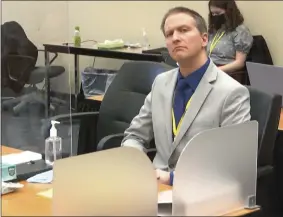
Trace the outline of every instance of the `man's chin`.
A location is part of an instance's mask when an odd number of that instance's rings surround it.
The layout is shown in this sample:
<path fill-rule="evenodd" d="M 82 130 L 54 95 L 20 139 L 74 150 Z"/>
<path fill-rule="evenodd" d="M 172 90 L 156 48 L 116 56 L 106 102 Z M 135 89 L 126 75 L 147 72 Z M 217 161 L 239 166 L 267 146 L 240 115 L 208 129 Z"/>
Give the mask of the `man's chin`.
<path fill-rule="evenodd" d="M 173 59 L 177 62 L 181 62 L 187 59 L 188 57 L 184 55 L 179 55 L 174 58 Z"/>
<path fill-rule="evenodd" d="M 175 55 L 173 59 L 177 62 L 182 62 L 187 61 L 195 57 L 196 55 L 185 53 L 187 54 L 183 54 L 179 53 L 181 54 Z"/>

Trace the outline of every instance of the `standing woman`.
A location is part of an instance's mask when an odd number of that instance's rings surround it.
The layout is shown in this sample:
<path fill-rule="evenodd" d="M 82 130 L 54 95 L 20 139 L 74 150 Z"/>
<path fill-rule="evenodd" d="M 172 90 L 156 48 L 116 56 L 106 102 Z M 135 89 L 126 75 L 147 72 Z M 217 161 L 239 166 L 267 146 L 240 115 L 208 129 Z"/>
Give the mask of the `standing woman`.
<path fill-rule="evenodd" d="M 234 0 L 210 0 L 208 5 L 209 7 L 209 17 L 208 22 L 209 42 L 207 48 L 208 54 L 214 63 L 222 70 L 228 73 L 238 71 L 244 68 L 247 55 L 249 52 L 253 42 L 253 38 L 248 28 L 244 24 L 244 19 Z"/>

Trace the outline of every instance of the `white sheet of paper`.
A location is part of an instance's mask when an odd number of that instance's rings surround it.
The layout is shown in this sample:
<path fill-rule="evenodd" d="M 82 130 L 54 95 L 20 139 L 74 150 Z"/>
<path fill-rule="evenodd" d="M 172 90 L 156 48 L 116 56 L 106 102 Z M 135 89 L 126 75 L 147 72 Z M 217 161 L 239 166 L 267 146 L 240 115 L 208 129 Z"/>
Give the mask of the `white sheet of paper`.
<path fill-rule="evenodd" d="M 165 191 L 159 192 L 158 195 L 158 204 L 171 203 L 172 203 L 172 190 L 167 190 Z"/>
<path fill-rule="evenodd" d="M 53 179 L 53 170 L 49 170 L 51 171 L 47 171 L 36 175 L 27 179 L 27 182 L 34 183 L 52 183 Z"/>
<path fill-rule="evenodd" d="M 15 165 L 25 163 L 32 161 L 40 160 L 42 159 L 42 155 L 38 153 L 29 151 L 25 151 L 23 152 L 14 154 L 10 154 L 2 156 L 2 163 L 13 164 Z"/>

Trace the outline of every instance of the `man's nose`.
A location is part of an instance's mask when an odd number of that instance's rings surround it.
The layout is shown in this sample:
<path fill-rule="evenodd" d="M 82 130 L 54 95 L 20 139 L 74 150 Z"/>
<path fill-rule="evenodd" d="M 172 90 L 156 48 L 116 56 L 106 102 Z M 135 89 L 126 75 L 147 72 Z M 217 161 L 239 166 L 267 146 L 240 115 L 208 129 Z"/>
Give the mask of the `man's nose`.
<path fill-rule="evenodd" d="M 172 38 L 173 42 L 179 41 L 180 40 L 179 33 L 176 31 L 174 31 Z"/>

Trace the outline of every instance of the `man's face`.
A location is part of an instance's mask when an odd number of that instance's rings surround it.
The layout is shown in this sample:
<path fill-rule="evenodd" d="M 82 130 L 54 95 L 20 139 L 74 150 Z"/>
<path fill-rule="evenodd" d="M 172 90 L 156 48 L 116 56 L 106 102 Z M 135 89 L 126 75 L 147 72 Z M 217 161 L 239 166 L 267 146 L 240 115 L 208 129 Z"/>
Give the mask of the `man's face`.
<path fill-rule="evenodd" d="M 164 31 L 166 43 L 170 56 L 176 61 L 181 62 L 182 60 L 186 60 L 196 56 L 203 51 L 206 46 L 208 42 L 208 38 L 206 33 L 201 34 L 197 28 L 194 18 L 187 14 L 183 13 L 177 13 L 171 15 L 166 19 L 164 27 Z"/>

